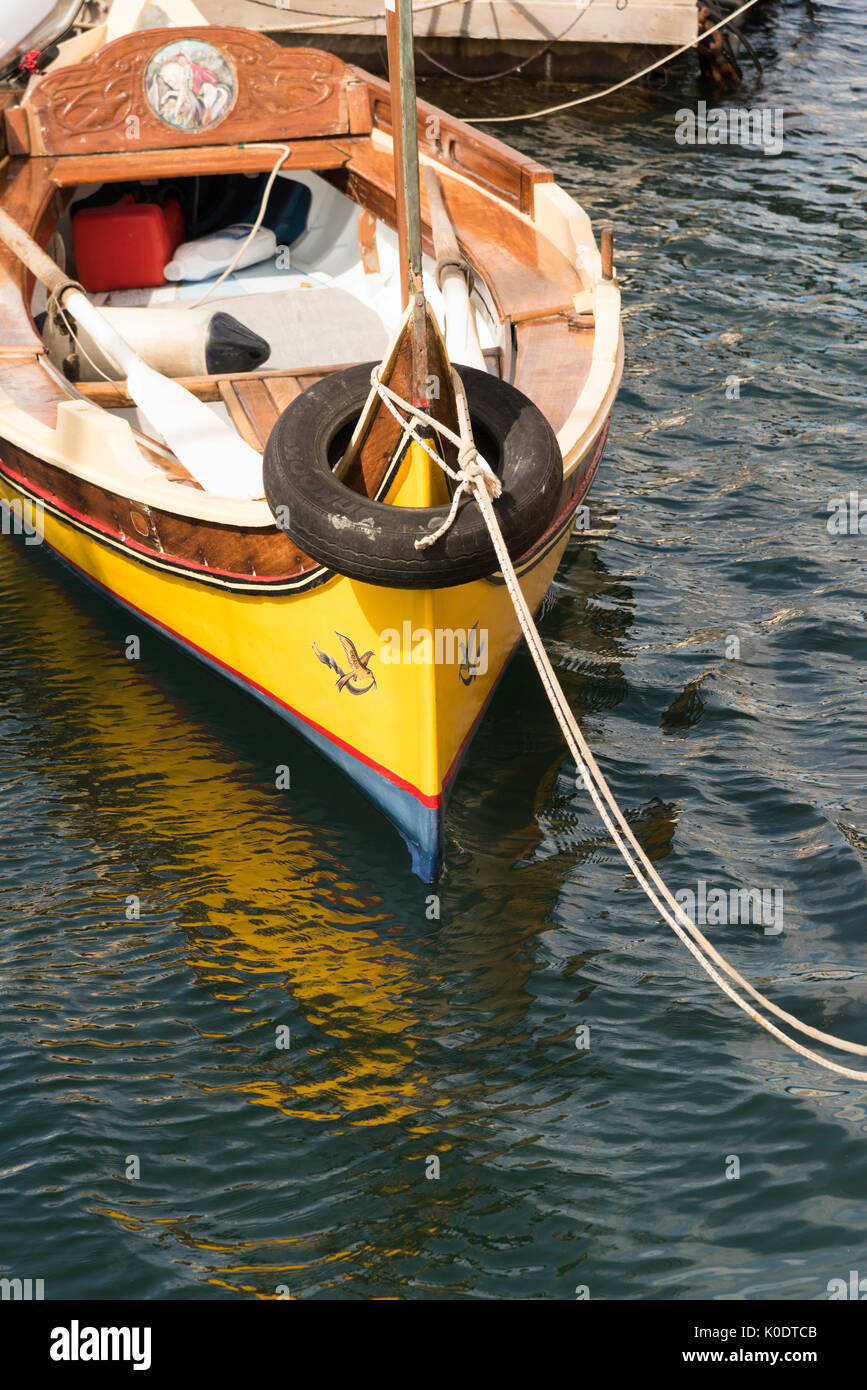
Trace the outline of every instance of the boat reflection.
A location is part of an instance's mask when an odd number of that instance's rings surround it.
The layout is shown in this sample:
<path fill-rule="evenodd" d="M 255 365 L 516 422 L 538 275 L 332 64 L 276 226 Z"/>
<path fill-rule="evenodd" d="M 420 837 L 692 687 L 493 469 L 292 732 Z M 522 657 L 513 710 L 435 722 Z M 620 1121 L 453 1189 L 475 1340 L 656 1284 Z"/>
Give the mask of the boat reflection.
<path fill-rule="evenodd" d="M 424 884 L 392 873 L 390 906 L 352 861 L 376 857 L 365 801 L 291 731 L 239 694 L 224 688 L 205 690 L 199 670 L 144 631 L 139 661 L 123 658 L 130 621 L 66 578 L 50 559 L 6 546 L 3 570 L 14 586 L 15 621 L 3 622 L 7 670 L 5 699 L 28 710 L 23 736 L 33 743 L 24 755 L 42 765 L 57 836 L 80 835 L 84 820 L 115 867 L 99 896 L 105 914 L 122 920 L 128 900 L 138 899 L 144 929 L 151 909 L 168 914 L 186 938 L 185 960 L 200 982 L 245 1025 L 251 1016 L 263 1040 L 254 1064 L 238 1066 L 236 1031 L 210 1035 L 214 1046 L 225 1043 L 233 1061 L 227 1085 L 252 1101 L 312 1119 L 370 1123 L 399 1119 L 421 1103 L 413 1064 L 418 1017 L 411 1002 L 427 969 L 406 933 L 425 936 Z M 338 802 L 361 822 L 339 833 L 330 826 Z M 276 1048 L 276 1027 L 285 1025 L 299 1042 L 286 1051 Z M 27 636 L 27 657 L 15 660 L 16 624 Z M 275 788 L 277 766 L 289 768 L 290 788 Z M 261 993 L 267 985 L 269 1016 L 263 1016 Z M 67 708 L 75 724 L 61 722 Z"/>
<path fill-rule="evenodd" d="M 560 852 L 577 865 L 597 855 L 605 835 L 578 801 L 555 727 L 525 657 L 514 664 L 482 730 L 453 804 L 454 864 L 472 859 L 472 882 L 432 890 L 394 867 L 391 842 L 383 846 L 365 801 L 291 731 L 238 692 L 202 680 L 199 669 L 145 631 L 139 661 L 125 660 L 130 620 L 66 577 L 48 556 L 6 546 L 3 567 L 15 612 L 3 625 L 12 695 L 28 709 L 34 756 L 45 767 L 59 836 L 85 819 L 114 868 L 99 893 L 106 915 L 119 913 L 131 894 L 140 899 L 143 928 L 154 905 L 184 934 L 184 963 L 232 1020 L 230 1027 L 208 1027 L 209 1041 L 224 1054 L 204 1086 L 317 1123 L 374 1125 L 410 1119 L 420 1135 L 451 1097 L 438 1070 L 430 1071 L 431 1038 L 458 1036 L 470 1017 L 477 1041 L 526 1014 L 532 943 L 546 917 L 543 861 Z M 627 687 L 618 659 L 631 607 L 620 603 L 620 629 L 597 599 L 612 584 L 593 546 L 572 554 L 561 602 L 546 619 L 546 638 L 568 677 L 566 689 L 579 715 L 617 702 Z M 632 810 L 653 856 L 666 854 L 676 824 L 671 807 L 656 803 Z M 446 981 L 470 980 L 477 1004 L 465 1017 Z M 275 768 L 289 768 L 289 788 L 275 788 Z M 513 730 L 516 707 L 522 710 L 518 757 Z M 279 1028 L 288 1029 L 289 1049 L 277 1046 Z M 503 875 L 504 850 L 518 872 Z M 585 654 L 573 671 L 569 652 Z M 75 715 L 62 726 L 59 710 Z"/>

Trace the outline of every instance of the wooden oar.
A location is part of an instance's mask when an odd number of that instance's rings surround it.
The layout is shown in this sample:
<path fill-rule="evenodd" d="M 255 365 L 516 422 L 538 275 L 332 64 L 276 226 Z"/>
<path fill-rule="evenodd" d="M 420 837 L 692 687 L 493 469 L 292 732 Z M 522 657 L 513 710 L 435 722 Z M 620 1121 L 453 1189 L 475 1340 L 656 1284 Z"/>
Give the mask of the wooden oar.
<path fill-rule="evenodd" d="M 89 301 L 78 286 L 6 212 L 0 208 L 0 239 L 51 293 L 62 309 L 72 315 L 126 375 L 129 394 L 155 431 L 159 433 L 189 473 L 210 493 L 231 498 L 251 498 L 263 495 L 261 457 L 201 401 L 176 382 L 150 368 Z"/>

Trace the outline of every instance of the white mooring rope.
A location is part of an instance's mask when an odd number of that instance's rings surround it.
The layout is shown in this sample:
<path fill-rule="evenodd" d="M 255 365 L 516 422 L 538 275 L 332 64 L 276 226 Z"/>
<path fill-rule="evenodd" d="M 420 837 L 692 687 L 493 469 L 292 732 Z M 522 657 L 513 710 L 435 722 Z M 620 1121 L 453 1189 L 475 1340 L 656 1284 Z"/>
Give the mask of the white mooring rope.
<path fill-rule="evenodd" d="M 472 117 L 463 117 L 470 124 L 501 124 L 540 118 L 602 99 L 638 81 L 652 72 L 668 64 L 688 51 L 702 43 L 755 5 L 759 0 L 746 0 L 738 8 L 682 46 L 672 51 L 630 76 L 599 91 L 545 108 L 515 115 Z"/>
<path fill-rule="evenodd" d="M 601 819 L 626 864 L 656 909 L 712 980 L 748 1016 L 793 1051 L 842 1076 L 867 1082 L 867 1074 L 827 1059 L 783 1031 L 763 1015 L 720 974 L 720 970 L 771 1013 L 802 1034 L 842 1051 L 867 1057 L 867 1045 L 854 1043 L 810 1026 L 771 1001 L 740 974 L 715 948 L 672 895 L 636 838 L 615 799 L 567 703 L 523 595 L 494 511 L 492 500 L 501 494 L 501 484 L 474 445 L 467 399 L 459 375 L 453 371 L 460 434 L 454 432 L 380 382 L 377 368 L 370 379 L 382 402 L 404 430 L 458 484 L 448 518 L 437 531 L 414 542 L 419 550 L 435 542 L 452 525 L 463 493 L 471 492 L 483 515 L 502 574 L 524 636 L 550 702 L 584 784 Z M 423 424 L 458 446 L 459 469 L 454 471 L 417 432 L 416 422 Z"/>

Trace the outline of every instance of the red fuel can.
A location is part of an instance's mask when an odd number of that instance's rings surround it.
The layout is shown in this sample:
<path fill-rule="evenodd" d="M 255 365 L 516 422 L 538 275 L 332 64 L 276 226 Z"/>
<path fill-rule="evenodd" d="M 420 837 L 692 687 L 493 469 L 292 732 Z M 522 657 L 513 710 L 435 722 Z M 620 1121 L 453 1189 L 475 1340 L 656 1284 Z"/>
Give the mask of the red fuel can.
<path fill-rule="evenodd" d="M 85 209 L 73 215 L 72 229 L 77 278 L 88 292 L 156 286 L 165 283 L 164 268 L 184 238 L 184 223 L 180 205 L 176 200 L 167 199 L 164 208 L 156 204 L 135 202 L 131 195 L 111 207 Z"/>

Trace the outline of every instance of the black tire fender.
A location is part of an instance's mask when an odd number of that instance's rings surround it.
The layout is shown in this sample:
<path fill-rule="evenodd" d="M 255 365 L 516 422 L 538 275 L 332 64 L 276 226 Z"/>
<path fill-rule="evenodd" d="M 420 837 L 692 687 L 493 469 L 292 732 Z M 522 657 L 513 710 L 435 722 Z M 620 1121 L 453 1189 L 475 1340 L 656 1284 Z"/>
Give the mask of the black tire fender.
<path fill-rule="evenodd" d="M 481 511 L 471 496 L 464 496 L 451 527 L 435 544 L 418 551 L 414 541 L 436 530 L 448 516 L 449 507 L 402 508 L 362 496 L 346 486 L 332 473 L 369 394 L 372 362 L 332 374 L 302 393 L 282 412 L 268 439 L 264 457 L 265 492 L 270 508 L 294 543 L 318 563 L 346 576 L 374 584 L 402 588 L 443 588 L 465 583 L 494 573 L 499 568 Z M 473 367 L 457 367 L 467 395 L 473 432 L 478 448 L 501 481 L 503 491 L 493 506 L 511 557 L 518 558 L 528 550 L 553 520 L 561 496 L 564 467 L 555 434 L 541 411 L 515 387 Z"/>

